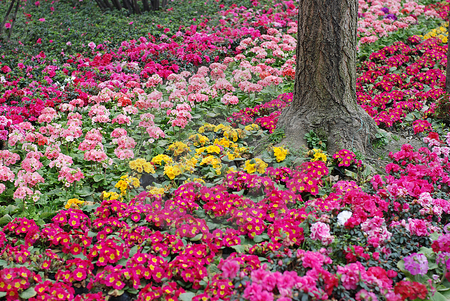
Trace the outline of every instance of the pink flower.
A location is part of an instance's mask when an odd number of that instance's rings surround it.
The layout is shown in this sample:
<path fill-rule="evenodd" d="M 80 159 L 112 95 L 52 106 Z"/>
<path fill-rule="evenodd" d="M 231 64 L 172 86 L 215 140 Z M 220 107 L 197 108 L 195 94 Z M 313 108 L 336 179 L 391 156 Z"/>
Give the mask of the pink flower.
<path fill-rule="evenodd" d="M 272 301 L 273 299 L 273 294 L 264 290 L 263 290 L 262 286 L 254 283 L 248 286 L 247 286 L 244 292 L 244 298 L 248 299 L 252 301 L 261 301 L 263 300 L 268 301 Z"/>
<path fill-rule="evenodd" d="M 11 68 L 10 67 L 5 65 L 6 66 L 3 66 L 1 70 L 2 70 L 3 73 L 7 73 L 11 72 Z"/>
<path fill-rule="evenodd" d="M 9 29 L 10 27 L 11 29 L 11 25 L 8 21 L 6 24 L 5 22 L 5 28 Z"/>
<path fill-rule="evenodd" d="M 378 300 L 376 296 L 373 292 L 367 292 L 364 288 L 357 293 L 355 297 L 357 301 L 367 300 L 368 301 L 376 301 Z"/>
<path fill-rule="evenodd" d="M 239 264 L 236 260 L 232 260 L 224 263 L 224 264 L 222 267 L 223 274 L 222 275 L 226 278 L 235 278 L 239 270 Z"/>
<path fill-rule="evenodd" d="M 45 22 L 46 21 L 45 18 L 40 18 L 39 21 L 41 22 Z"/>
<path fill-rule="evenodd" d="M 363 271 L 365 276 L 367 276 L 364 268 L 359 262 L 358 262 L 350 264 L 343 267 L 339 266 L 337 272 L 337 273 L 342 275 L 340 279 L 345 289 L 349 290 L 353 290 L 357 288 L 357 285 L 360 279 L 360 275 Z"/>
<path fill-rule="evenodd" d="M 429 234 L 428 229 L 428 225 L 426 221 L 425 220 L 415 219 L 408 219 L 409 224 L 408 222 L 407 228 L 411 233 L 411 234 L 419 236 L 428 236 Z"/>
<path fill-rule="evenodd" d="M 334 237 L 330 235 L 330 230 L 329 225 L 326 224 L 322 222 L 317 222 L 311 226 L 311 236 L 310 234 L 311 239 L 316 240 L 320 240 L 323 244 L 327 245 L 331 243 L 334 239 Z"/>

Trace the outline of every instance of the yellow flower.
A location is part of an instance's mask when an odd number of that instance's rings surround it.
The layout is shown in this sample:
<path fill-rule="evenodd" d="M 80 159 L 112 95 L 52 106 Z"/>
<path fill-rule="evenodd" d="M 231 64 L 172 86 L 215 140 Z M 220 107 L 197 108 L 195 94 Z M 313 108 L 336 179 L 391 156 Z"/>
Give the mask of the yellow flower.
<path fill-rule="evenodd" d="M 220 124 L 216 126 L 215 125 L 214 132 L 218 132 L 220 130 L 225 128 L 226 126 L 222 124 Z"/>
<path fill-rule="evenodd" d="M 311 161 L 316 161 L 320 160 L 324 162 L 328 161 L 326 156 L 322 151 L 323 150 L 317 149 L 313 149 L 314 153 L 313 158 L 312 157 Z"/>
<path fill-rule="evenodd" d="M 204 133 L 206 131 L 213 131 L 215 128 L 216 127 L 212 124 L 206 123 L 201 127 L 199 128 L 198 133 Z"/>
<path fill-rule="evenodd" d="M 248 160 L 245 162 L 244 169 L 247 173 L 251 174 L 256 172 L 256 164 L 254 164 L 250 163 L 250 160 Z"/>
<path fill-rule="evenodd" d="M 182 171 L 178 165 L 165 165 L 164 168 L 164 174 L 171 180 L 175 179 L 174 178 L 182 173 Z"/>
<path fill-rule="evenodd" d="M 273 149 L 274 155 L 277 161 L 277 162 L 281 162 L 281 161 L 285 160 L 286 157 L 289 152 L 288 149 L 284 149 L 283 147 L 274 147 Z"/>
<path fill-rule="evenodd" d="M 131 177 L 130 180 L 131 180 L 131 184 L 136 188 L 138 188 L 140 186 L 140 182 L 138 178 L 134 177 Z"/>
<path fill-rule="evenodd" d="M 193 141 L 195 147 L 196 146 L 203 146 L 209 142 L 209 138 L 200 134 L 194 134 L 189 137 L 189 140 Z"/>
<path fill-rule="evenodd" d="M 221 167 L 221 160 L 211 155 L 207 156 L 208 157 L 203 158 L 200 164 L 201 165 L 213 165 L 211 166 L 215 169 Z"/>
<path fill-rule="evenodd" d="M 129 163 L 129 167 L 133 170 L 135 170 L 136 169 L 138 165 L 137 165 L 136 161 L 130 161 Z"/>
<path fill-rule="evenodd" d="M 68 209 L 72 207 L 73 208 L 77 209 L 79 208 L 78 205 L 81 205 L 85 202 L 76 198 L 72 198 L 74 199 L 69 199 L 66 204 L 65 207 L 65 209 Z"/>
<path fill-rule="evenodd" d="M 255 124 L 251 124 L 246 126 L 245 125 L 245 130 L 250 131 L 259 130 L 260 126 L 259 128 L 259 125 Z"/>
<path fill-rule="evenodd" d="M 152 187 L 149 191 L 150 194 L 153 195 L 161 196 L 165 194 L 164 188 Z"/>
<path fill-rule="evenodd" d="M 120 189 L 121 193 L 125 193 L 128 187 L 128 181 L 126 180 L 120 180 L 116 183 L 115 188 L 116 188 Z"/>
<path fill-rule="evenodd" d="M 122 199 L 120 195 L 118 193 L 114 192 L 110 192 L 109 200 L 120 200 Z"/>
<path fill-rule="evenodd" d="M 195 168 L 198 161 L 197 158 L 193 157 L 192 158 L 186 159 L 184 163 L 185 165 L 185 169 L 190 171 L 192 174 L 195 170 Z"/>
<path fill-rule="evenodd" d="M 170 150 L 174 152 L 174 156 L 178 156 L 184 152 L 189 150 L 189 147 L 185 143 L 178 141 L 173 143 L 167 148 Z"/>
<path fill-rule="evenodd" d="M 195 150 L 197 155 L 198 154 L 199 154 L 203 152 L 206 148 L 207 147 L 201 147 L 199 148 L 198 148 Z"/>
<path fill-rule="evenodd" d="M 218 145 L 229 148 L 232 143 L 232 142 L 225 137 L 223 137 L 223 138 L 219 140 L 220 139 L 215 139 L 214 144 Z"/>
<path fill-rule="evenodd" d="M 268 165 L 268 164 L 258 158 L 255 158 L 251 160 L 248 160 L 245 162 L 244 169 L 247 173 L 251 174 L 256 172 L 256 171 L 261 174 L 263 174 L 265 171 Z"/>
<path fill-rule="evenodd" d="M 228 152 L 227 152 L 227 156 L 229 160 L 233 160 L 237 157 L 236 156 L 234 153 Z"/>
<path fill-rule="evenodd" d="M 146 162 L 143 164 L 143 168 L 146 173 L 153 173 L 151 174 L 155 173 L 155 172 L 154 168 L 152 164 L 148 162 Z"/>
<path fill-rule="evenodd" d="M 182 184 L 186 184 L 192 182 L 203 183 L 204 185 L 205 181 L 203 179 L 199 178 L 189 178 Z"/>
<path fill-rule="evenodd" d="M 209 153 L 215 153 L 220 154 L 220 150 L 221 151 L 219 146 L 215 145 L 211 145 L 207 147 L 206 146 L 206 151 Z"/>
<path fill-rule="evenodd" d="M 227 173 L 235 173 L 236 171 L 237 170 L 233 167 L 229 167 L 227 170 Z"/>
<path fill-rule="evenodd" d="M 172 158 L 166 155 L 162 154 L 156 156 L 150 161 L 155 164 L 162 165 L 163 160 L 166 164 L 174 163 L 173 162 Z"/>
<path fill-rule="evenodd" d="M 448 37 L 447 39 L 448 34 L 447 30 L 448 22 L 444 22 L 446 23 L 442 23 L 440 27 L 433 29 L 424 35 L 423 37 L 425 40 L 429 39 L 433 37 L 437 37 L 442 40 L 443 43 L 447 43 Z"/>

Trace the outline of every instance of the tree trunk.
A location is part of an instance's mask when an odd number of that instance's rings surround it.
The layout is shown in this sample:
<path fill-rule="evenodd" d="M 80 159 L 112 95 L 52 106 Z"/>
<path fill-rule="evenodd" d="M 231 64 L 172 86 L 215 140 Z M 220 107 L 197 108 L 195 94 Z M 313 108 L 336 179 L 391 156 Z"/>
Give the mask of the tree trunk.
<path fill-rule="evenodd" d="M 134 10 L 136 14 L 141 14 L 141 13 L 137 0 L 133 0 Z"/>
<path fill-rule="evenodd" d="M 7 20 L 16 0 L 12 0 L 10 5 L 6 13 L 3 21 L 1 25 L 0 26 L 0 37 L 2 33 L 2 31 L 5 25 Z"/>
<path fill-rule="evenodd" d="M 119 1 L 117 0 L 112 0 L 113 4 L 114 5 L 116 9 L 121 10 L 122 8 L 122 7 Z"/>
<path fill-rule="evenodd" d="M 144 11 L 150 11 L 150 8 L 148 0 L 144 0 L 142 1 L 143 3 L 143 7 Z"/>
<path fill-rule="evenodd" d="M 107 7 L 105 5 L 102 0 L 96 0 L 96 2 L 98 6 L 102 11 L 103 12 L 105 11 Z"/>
<path fill-rule="evenodd" d="M 159 0 L 151 0 L 153 10 L 155 11 L 159 9 Z"/>
<path fill-rule="evenodd" d="M 15 23 L 18 10 L 20 3 L 20 1 L 18 1 L 17 0 L 16 5 L 13 15 L 12 20 L 11 27 L 8 32 L 8 41 L 10 40 L 11 36 Z"/>
<path fill-rule="evenodd" d="M 133 8 L 130 1 L 126 0 L 122 0 L 123 2 L 123 6 L 128 10 L 130 14 L 133 14 Z"/>
<path fill-rule="evenodd" d="M 107 8 L 110 10 L 113 8 L 112 6 L 108 0 L 105 0 L 103 1 Z"/>
<path fill-rule="evenodd" d="M 331 155 L 342 148 L 353 149 L 365 153 L 370 143 L 370 138 L 375 135 L 377 127 L 372 118 L 356 103 L 356 56 L 357 0 L 300 0 L 299 4 L 298 27 L 298 39 L 296 53 L 296 72 L 294 90 L 294 98 L 290 106 L 284 109 L 278 121 L 278 128 L 284 128 L 287 142 L 295 146 L 306 145 L 305 134 L 312 131 L 327 138 L 328 150 Z"/>

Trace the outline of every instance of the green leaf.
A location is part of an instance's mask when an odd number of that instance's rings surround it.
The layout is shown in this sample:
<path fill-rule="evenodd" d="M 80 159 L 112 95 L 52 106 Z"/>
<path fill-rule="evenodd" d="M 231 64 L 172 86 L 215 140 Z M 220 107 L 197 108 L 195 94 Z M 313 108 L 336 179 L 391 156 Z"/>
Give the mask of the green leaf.
<path fill-rule="evenodd" d="M 190 241 L 195 241 L 193 242 L 197 241 L 202 240 L 200 239 L 204 236 L 202 235 L 204 234 L 200 233 L 198 234 L 192 238 L 190 238 Z"/>
<path fill-rule="evenodd" d="M 237 192 L 233 192 L 233 194 L 235 194 L 239 196 L 242 196 L 244 193 L 245 189 L 243 189 Z"/>
<path fill-rule="evenodd" d="M 0 298 L 1 298 L 5 296 L 6 296 L 7 293 L 5 292 L 0 292 Z"/>
<path fill-rule="evenodd" d="M 436 292 L 430 299 L 430 300 L 435 301 L 447 301 L 448 299 L 440 293 L 438 292 Z"/>
<path fill-rule="evenodd" d="M 433 241 L 437 240 L 440 236 L 440 234 L 436 232 L 434 232 L 430 235 L 430 239 Z"/>
<path fill-rule="evenodd" d="M 34 291 L 34 287 L 29 287 L 27 290 L 23 291 L 20 295 L 20 297 L 24 299 L 28 299 L 33 297 L 37 294 L 35 290 Z"/>
<path fill-rule="evenodd" d="M 99 182 L 103 180 L 104 179 L 104 175 L 103 175 L 98 174 L 94 175 L 93 179 L 95 182 Z"/>
<path fill-rule="evenodd" d="M 186 292 L 179 295 L 179 300 L 184 301 L 191 301 L 195 295 L 195 293 L 191 292 Z"/>
<path fill-rule="evenodd" d="M 93 194 L 93 190 L 92 192 L 89 187 L 86 186 L 76 192 L 82 197 L 85 197 Z"/>
<path fill-rule="evenodd" d="M 252 239 L 257 243 L 262 242 L 264 240 L 262 236 L 261 235 L 257 235 Z"/>
<path fill-rule="evenodd" d="M 234 245 L 236 246 L 231 246 L 231 248 L 233 248 L 236 252 L 240 253 L 244 253 L 246 249 L 246 247 L 242 245 Z"/>
<path fill-rule="evenodd" d="M 128 258 L 124 258 L 120 259 L 117 263 L 119 265 L 125 266 L 128 260 L 126 259 Z"/>
<path fill-rule="evenodd" d="M 404 265 L 404 260 L 400 260 L 397 264 L 397 268 L 398 267 L 400 271 L 405 272 L 403 273 L 407 272 Z"/>
<path fill-rule="evenodd" d="M 1 219 L 0 217 L 0 225 L 5 225 L 11 221 L 13 220 L 11 216 L 9 214 L 5 214 Z"/>
<path fill-rule="evenodd" d="M 140 291 L 134 288 L 126 287 L 125 290 L 130 293 L 133 294 L 137 295 L 139 292 Z"/>
<path fill-rule="evenodd" d="M 129 257 L 130 257 L 134 256 L 137 252 L 138 250 L 138 246 L 136 245 L 130 249 Z"/>
<path fill-rule="evenodd" d="M 87 260 L 87 257 L 82 253 L 81 253 L 77 255 L 73 255 L 74 258 L 79 258 L 83 260 Z"/>
<path fill-rule="evenodd" d="M 411 113 L 410 113 L 406 115 L 404 119 L 405 121 L 410 122 L 414 121 L 415 119 L 414 115 Z"/>

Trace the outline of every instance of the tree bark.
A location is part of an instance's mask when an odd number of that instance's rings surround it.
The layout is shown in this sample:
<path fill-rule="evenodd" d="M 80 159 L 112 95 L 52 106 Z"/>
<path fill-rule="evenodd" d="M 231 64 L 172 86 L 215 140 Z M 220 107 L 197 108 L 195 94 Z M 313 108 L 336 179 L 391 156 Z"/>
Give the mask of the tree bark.
<path fill-rule="evenodd" d="M 365 153 L 370 143 L 370 139 L 376 134 L 377 126 L 373 120 L 358 104 L 356 100 L 356 88 L 357 4 L 357 0 L 300 0 L 299 4 L 298 25 L 298 39 L 296 53 L 296 71 L 293 100 L 290 106 L 284 109 L 278 121 L 278 127 L 284 128 L 287 142 L 295 146 L 306 145 L 305 134 L 312 131 L 327 138 L 328 150 L 331 154 L 343 148 L 352 149 Z"/>
<path fill-rule="evenodd" d="M 159 0 L 151 0 L 153 10 L 155 11 L 159 9 Z"/>
<path fill-rule="evenodd" d="M 133 14 L 133 8 L 130 1 L 126 0 L 121 0 L 123 1 L 123 5 L 128 11 L 129 9 L 129 13 L 132 14 Z"/>
<path fill-rule="evenodd" d="M 112 10 L 112 8 L 113 8 L 111 4 L 108 0 L 105 0 L 103 1 L 104 3 L 108 9 Z"/>
<path fill-rule="evenodd" d="M 8 32 L 8 40 L 9 42 L 15 23 L 17 14 L 20 3 L 20 1 L 18 1 L 17 0 L 16 5 L 13 15 L 12 20 L 11 27 Z"/>
<path fill-rule="evenodd" d="M 142 0 L 143 4 L 143 7 L 144 11 L 150 11 L 150 8 L 148 0 Z"/>
<path fill-rule="evenodd" d="M 2 31 L 5 25 L 11 11 L 13 7 L 16 0 L 12 0 L 10 5 L 6 13 L 2 23 L 0 27 L 0 37 L 2 33 Z"/>
<path fill-rule="evenodd" d="M 114 5 L 116 9 L 121 10 L 122 8 L 122 7 L 119 1 L 117 0 L 112 0 L 113 4 Z"/>
<path fill-rule="evenodd" d="M 103 12 L 105 11 L 107 7 L 105 5 L 102 0 L 96 0 L 96 2 L 98 6 L 102 11 Z"/>
<path fill-rule="evenodd" d="M 133 0 L 133 2 L 135 13 L 140 14 L 141 14 L 141 13 L 137 0 Z"/>

